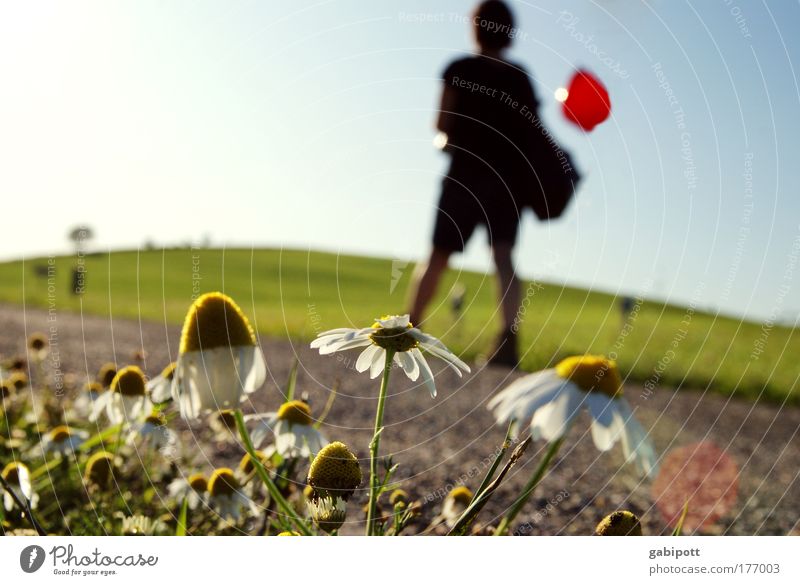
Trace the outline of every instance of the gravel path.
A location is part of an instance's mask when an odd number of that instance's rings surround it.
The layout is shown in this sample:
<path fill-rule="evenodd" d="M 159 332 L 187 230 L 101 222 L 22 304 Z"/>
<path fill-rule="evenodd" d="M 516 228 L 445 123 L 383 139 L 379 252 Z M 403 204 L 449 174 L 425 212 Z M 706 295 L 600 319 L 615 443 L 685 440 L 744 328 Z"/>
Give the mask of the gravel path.
<path fill-rule="evenodd" d="M 649 428 L 659 453 L 705 441 L 703 449 L 711 443 L 722 449 L 738 469 L 738 490 L 730 510 L 721 510 L 721 518 L 702 532 L 716 534 L 797 534 L 800 511 L 800 437 L 800 409 L 738 400 L 701 392 L 661 388 L 644 400 L 640 386 L 626 386 L 626 393 L 644 427 Z M 393 455 L 403 487 L 422 503 L 426 519 L 436 515 L 447 488 L 464 480 L 473 489 L 481 482 L 486 460 L 502 441 L 504 430 L 496 427 L 485 405 L 490 396 L 520 374 L 501 368 L 478 368 L 461 380 L 447 370 L 436 377 L 440 396 L 432 400 L 427 391 L 399 375 L 392 377 L 381 452 Z M 619 447 L 604 455 L 597 452 L 587 431 L 587 419 L 582 417 L 572 430 L 556 462 L 519 518 L 524 534 L 588 534 L 603 515 L 624 507 L 641 514 L 646 534 L 669 532 L 652 499 L 651 481 L 640 481 L 632 467 L 624 465 Z M 23 353 L 25 335 L 54 326 L 58 342 L 53 352 L 60 359 L 62 371 L 81 382 L 105 361 L 128 364 L 144 348 L 146 373 L 154 376 L 177 352 L 179 327 L 59 312 L 51 323 L 46 311 L 0 305 L 0 355 L 4 357 Z M 354 371 L 356 352 L 320 357 L 305 344 L 279 339 L 262 339 L 269 370 L 267 386 L 255 395 L 249 408 L 274 411 L 281 399 L 277 388 L 284 385 L 294 356 L 300 360 L 298 392 L 307 394 L 315 413 L 319 414 L 336 379 L 340 381 L 339 394 L 323 428 L 327 438 L 345 441 L 361 458 L 366 457 L 377 396 L 377 382 Z M 533 457 L 543 446 L 534 443 L 480 518 L 485 522 L 500 513 L 526 481 L 534 466 Z M 205 455 L 218 462 L 235 456 L 231 449 L 209 447 Z M 435 372 L 441 370 L 441 363 L 431 362 Z"/>

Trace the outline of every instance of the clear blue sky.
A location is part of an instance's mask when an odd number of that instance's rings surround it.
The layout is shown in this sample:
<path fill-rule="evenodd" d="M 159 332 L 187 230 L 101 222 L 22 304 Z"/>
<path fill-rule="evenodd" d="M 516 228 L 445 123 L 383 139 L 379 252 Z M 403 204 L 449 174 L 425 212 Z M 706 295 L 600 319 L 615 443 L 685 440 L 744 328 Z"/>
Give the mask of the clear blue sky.
<path fill-rule="evenodd" d="M 126 2 L 0 2 L 0 191 L 3 195 L 3 258 L 67 251 L 66 228 L 86 222 L 97 231 L 96 249 L 202 240 L 207 234 L 214 244 L 305 247 L 415 259 L 426 253 L 445 157 L 431 146 L 441 73 L 448 61 L 472 49 L 466 17 L 471 1 L 171 2 L 137 0 Z M 566 219 L 549 225 L 526 218 L 516 259 L 522 274 L 612 291 L 636 292 L 738 314 L 794 320 L 800 310 L 800 266 L 796 266 L 800 221 L 800 96 L 798 78 L 800 4 L 796 2 L 716 1 L 577 1 L 513 3 L 522 33 L 511 54 L 529 69 L 544 105 L 543 116 L 559 140 L 572 151 L 587 178 Z M 552 92 L 567 81 L 575 67 L 588 67 L 606 82 L 613 100 L 613 118 L 587 136 L 562 120 Z M 483 235 L 474 239 L 460 263 L 481 269 L 490 267 Z"/>

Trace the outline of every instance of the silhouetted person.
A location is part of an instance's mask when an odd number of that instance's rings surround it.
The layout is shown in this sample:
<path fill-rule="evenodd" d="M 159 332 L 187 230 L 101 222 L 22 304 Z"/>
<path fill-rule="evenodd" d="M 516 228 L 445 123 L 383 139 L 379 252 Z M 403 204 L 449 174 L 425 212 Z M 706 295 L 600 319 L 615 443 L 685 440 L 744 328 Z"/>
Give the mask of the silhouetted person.
<path fill-rule="evenodd" d="M 504 59 L 504 52 L 517 34 L 512 14 L 506 4 L 498 0 L 489 0 L 478 5 L 472 21 L 479 54 L 455 60 L 444 72 L 444 88 L 436 128 L 447 137 L 445 149 L 451 157 L 450 167 L 444 180 L 433 235 L 433 248 L 427 263 L 418 266 L 412 284 L 412 306 L 410 312 L 412 323 L 419 323 L 453 252 L 461 252 L 477 226 L 485 225 L 495 264 L 504 327 L 489 358 L 490 363 L 514 366 L 518 363 L 517 343 L 515 322 L 521 301 L 520 285 L 512 262 L 512 252 L 516 241 L 522 208 L 522 191 L 530 177 L 529 157 L 537 128 L 531 120 L 538 120 L 538 103 L 526 71 L 520 66 Z"/>

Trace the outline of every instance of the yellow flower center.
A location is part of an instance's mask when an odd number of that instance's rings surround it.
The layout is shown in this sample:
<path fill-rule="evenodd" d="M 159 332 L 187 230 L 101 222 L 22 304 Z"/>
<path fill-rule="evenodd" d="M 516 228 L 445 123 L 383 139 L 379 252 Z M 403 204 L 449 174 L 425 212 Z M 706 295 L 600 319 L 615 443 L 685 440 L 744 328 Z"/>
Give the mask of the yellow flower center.
<path fill-rule="evenodd" d="M 15 486 L 19 483 L 19 472 L 20 468 L 24 467 L 24 464 L 15 462 L 7 463 L 2 472 L 2 476 L 10 485 Z"/>
<path fill-rule="evenodd" d="M 5 398 L 10 396 L 14 390 L 14 386 L 8 382 L 2 382 L 0 385 L 0 397 Z"/>
<path fill-rule="evenodd" d="M 28 347 L 32 350 L 37 352 L 43 350 L 47 345 L 47 339 L 42 333 L 36 333 L 31 335 L 28 341 Z"/>
<path fill-rule="evenodd" d="M 71 437 L 71 430 L 65 425 L 61 425 L 56 427 L 50 431 L 50 439 L 54 442 L 60 443 L 67 440 Z"/>
<path fill-rule="evenodd" d="M 205 350 L 221 347 L 246 346 L 255 346 L 257 342 L 254 332 L 245 315 L 234 301 L 226 295 L 217 292 L 202 295 L 191 306 L 184 322 L 179 350 L 181 354 L 188 352 Z"/>
<path fill-rule="evenodd" d="M 278 532 L 277 536 L 300 536 L 300 533 L 299 533 L 295 531 L 283 531 L 279 533 Z"/>
<path fill-rule="evenodd" d="M 636 515 L 629 511 L 616 511 L 603 519 L 597 526 L 595 530 L 595 535 L 606 536 L 642 536 L 643 533 L 639 519 Z"/>
<path fill-rule="evenodd" d="M 278 419 L 286 421 L 293 424 L 308 426 L 312 424 L 311 410 L 308 404 L 300 400 L 293 400 L 283 404 L 279 409 L 277 415 Z"/>
<path fill-rule="evenodd" d="M 409 494 L 404 490 L 400 489 L 395 489 L 391 494 L 389 498 L 389 503 L 393 506 L 399 503 L 407 504 L 409 502 L 410 498 Z"/>
<path fill-rule="evenodd" d="M 230 468 L 219 468 L 213 472 L 208 482 L 208 492 L 215 497 L 231 495 L 240 489 L 240 485 L 233 472 Z"/>
<path fill-rule="evenodd" d="M 84 391 L 98 394 L 102 393 L 105 389 L 100 382 L 93 381 L 95 382 L 88 382 L 85 386 Z"/>
<path fill-rule="evenodd" d="M 380 322 L 375 322 L 372 327 L 375 331 L 370 336 L 371 340 L 377 345 L 385 349 L 397 352 L 406 352 L 417 347 L 420 343 L 413 337 L 407 331 L 413 328 L 411 322 L 405 327 L 394 327 L 388 328 L 381 326 Z"/>
<path fill-rule="evenodd" d="M 113 381 L 117 374 L 117 368 L 115 364 L 111 363 L 107 363 L 102 366 L 98 372 L 97 379 L 101 385 L 105 388 L 110 387 Z"/>
<path fill-rule="evenodd" d="M 238 468 L 243 474 L 247 475 L 253 472 L 255 468 L 253 461 L 249 453 L 245 453 L 245 454 L 240 461 Z M 263 466 L 266 459 L 266 455 L 260 451 L 256 451 L 257 455 Z"/>
<path fill-rule="evenodd" d="M 161 375 L 164 379 L 169 380 L 173 380 L 175 370 L 177 363 L 173 362 L 168 365 L 162 370 Z"/>
<path fill-rule="evenodd" d="M 111 391 L 115 391 L 125 396 L 145 396 L 145 379 L 144 374 L 138 366 L 128 366 L 118 371 L 111 384 Z"/>
<path fill-rule="evenodd" d="M 233 410 L 229 409 L 224 409 L 217 412 L 216 415 L 218 421 L 230 430 L 234 430 L 236 427 L 236 421 L 235 416 Z"/>
<path fill-rule="evenodd" d="M 189 476 L 187 480 L 188 484 L 194 491 L 198 493 L 202 493 L 206 491 L 208 486 L 208 482 L 204 475 L 200 473 L 196 473 Z"/>
<path fill-rule="evenodd" d="M 599 356 L 586 355 L 582 356 L 575 356 L 567 358 L 558 363 L 555 368 L 558 375 L 563 378 L 572 382 L 586 392 L 600 392 L 613 398 L 622 395 L 622 386 L 621 377 L 615 361 Z"/>
<path fill-rule="evenodd" d="M 28 376 L 21 372 L 16 372 L 9 377 L 8 382 L 10 384 L 17 390 L 21 390 L 28 385 Z"/>
<path fill-rule="evenodd" d="M 342 442 L 333 442 L 322 449 L 315 457 L 310 467 L 308 475 L 308 483 L 315 490 L 311 499 L 331 497 L 339 497 L 346 500 L 351 496 L 362 480 L 362 474 L 357 458 Z"/>
<path fill-rule="evenodd" d="M 146 417 L 145 422 L 157 427 L 166 426 L 166 421 L 165 417 L 161 414 L 156 414 L 154 413 Z"/>
<path fill-rule="evenodd" d="M 469 504 L 472 499 L 473 495 L 470 489 L 465 486 L 459 486 L 451 490 L 448 497 L 457 503 L 461 504 L 465 506 Z"/>
<path fill-rule="evenodd" d="M 86 467 L 85 476 L 88 483 L 94 484 L 100 487 L 106 487 L 113 477 L 115 467 L 112 454 L 108 452 L 103 451 L 94 454 L 88 461 Z"/>

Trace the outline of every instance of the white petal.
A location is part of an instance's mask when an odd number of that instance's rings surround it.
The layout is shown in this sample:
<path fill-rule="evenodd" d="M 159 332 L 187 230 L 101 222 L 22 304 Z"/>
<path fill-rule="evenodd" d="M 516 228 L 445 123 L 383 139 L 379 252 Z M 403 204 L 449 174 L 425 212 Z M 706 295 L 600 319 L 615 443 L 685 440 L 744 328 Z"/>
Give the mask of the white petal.
<path fill-rule="evenodd" d="M 373 379 L 377 377 L 383 373 L 386 359 L 386 352 L 384 348 L 379 348 L 379 351 L 374 354 L 373 359 L 370 370 L 370 377 Z"/>
<path fill-rule="evenodd" d="M 551 369 L 542 371 L 519 378 L 489 401 L 488 408 L 493 409 L 495 418 L 501 424 L 512 420 L 522 421 L 533 416 L 538 409 L 555 398 L 563 389 L 566 382 Z"/>
<path fill-rule="evenodd" d="M 604 394 L 597 392 L 588 392 L 585 397 L 585 402 L 589 409 L 591 416 L 603 426 L 608 427 L 612 426 L 614 419 L 614 415 L 617 411 L 616 404 L 612 398 Z"/>
<path fill-rule="evenodd" d="M 371 345 L 361 353 L 358 358 L 356 364 L 356 370 L 359 372 L 363 372 L 369 369 L 371 366 L 376 353 L 382 349 L 376 345 Z"/>
<path fill-rule="evenodd" d="M 321 355 L 328 355 L 340 351 L 362 347 L 372 344 L 371 339 L 367 336 L 361 336 L 350 340 L 337 343 L 322 347 L 319 350 Z"/>
<path fill-rule="evenodd" d="M 261 347 L 257 345 L 255 346 L 242 346 L 239 350 L 239 374 L 243 379 L 243 390 L 245 394 L 249 394 L 257 390 L 262 387 L 266 379 L 267 375 L 266 365 Z"/>
<path fill-rule="evenodd" d="M 571 385 L 566 385 L 552 401 L 539 408 L 533 417 L 531 422 L 532 434 L 534 438 L 541 437 L 550 442 L 558 439 L 565 435 L 580 408 L 583 393 L 579 390 L 574 389 Z"/>
<path fill-rule="evenodd" d="M 394 359 L 403 370 L 410 380 L 415 381 L 418 379 L 420 371 L 416 360 L 407 352 L 399 352 L 395 354 Z"/>
<path fill-rule="evenodd" d="M 17 469 L 18 473 L 18 480 L 20 489 L 22 493 L 26 500 L 30 501 L 32 499 L 33 495 L 32 487 L 28 470 L 26 466 L 22 465 L 18 465 Z"/>
<path fill-rule="evenodd" d="M 433 374 L 423 354 L 416 348 L 411 350 L 412 355 L 419 365 L 420 373 L 422 374 L 423 380 L 428 387 L 432 398 L 436 398 L 437 392 L 435 385 Z"/>

